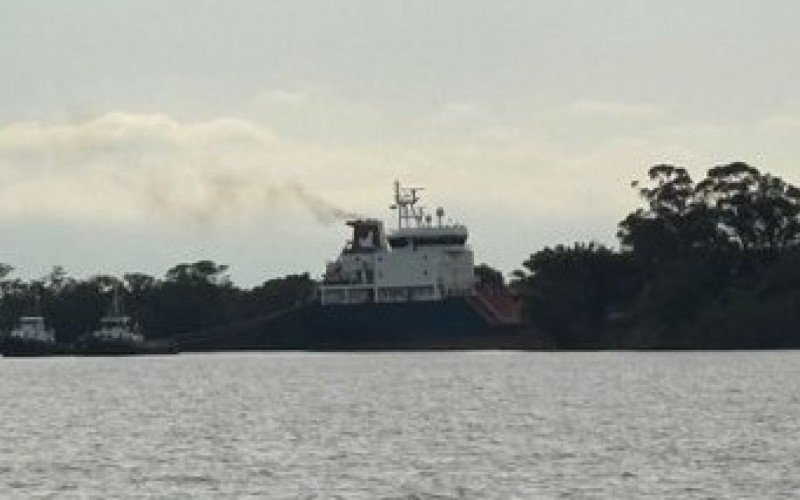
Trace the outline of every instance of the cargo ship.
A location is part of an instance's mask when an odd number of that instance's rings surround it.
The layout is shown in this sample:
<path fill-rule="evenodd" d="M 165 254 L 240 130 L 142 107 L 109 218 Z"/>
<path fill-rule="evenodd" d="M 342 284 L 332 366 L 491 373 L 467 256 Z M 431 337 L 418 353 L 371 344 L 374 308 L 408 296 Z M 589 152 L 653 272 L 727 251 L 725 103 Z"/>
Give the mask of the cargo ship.
<path fill-rule="evenodd" d="M 521 325 L 520 301 L 503 286 L 487 286 L 475 279 L 473 251 L 468 243 L 469 231 L 465 225 L 449 221 L 442 207 L 430 215 L 420 203 L 421 188 L 406 188 L 396 181 L 394 185 L 394 200 L 390 208 L 396 212 L 397 227 L 387 232 L 381 219 L 357 218 L 346 221 L 352 235 L 337 258 L 327 264 L 314 301 L 305 307 L 301 315 L 307 333 L 316 345 L 334 348 L 417 348 L 500 347 L 499 336 L 506 336 L 513 343 Z"/>
<path fill-rule="evenodd" d="M 524 333 L 519 298 L 501 285 L 486 285 L 475 278 L 473 251 L 468 243 L 469 231 L 465 225 L 449 221 L 442 207 L 429 214 L 420 203 L 421 188 L 405 188 L 395 181 L 393 209 L 396 213 L 397 228 L 387 231 L 382 220 L 371 218 L 354 218 L 344 221 L 351 235 L 337 257 L 326 265 L 312 295 L 297 304 L 236 323 L 181 335 L 174 338 L 181 351 L 298 349 L 304 350 L 400 350 L 541 348 L 541 344 Z"/>

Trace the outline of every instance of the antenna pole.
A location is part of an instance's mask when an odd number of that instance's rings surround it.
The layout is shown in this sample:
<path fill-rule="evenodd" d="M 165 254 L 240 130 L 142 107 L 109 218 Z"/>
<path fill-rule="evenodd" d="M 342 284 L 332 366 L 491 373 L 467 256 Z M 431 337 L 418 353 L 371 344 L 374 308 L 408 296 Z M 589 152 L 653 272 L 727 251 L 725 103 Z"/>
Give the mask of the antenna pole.
<path fill-rule="evenodd" d="M 397 180 L 394 182 L 395 192 L 395 204 L 391 207 L 398 210 L 398 229 L 405 227 L 412 227 L 415 222 L 418 228 L 424 219 L 423 207 L 416 208 L 416 204 L 420 199 L 418 194 L 423 188 L 416 187 L 408 188 L 402 188 Z"/>
<path fill-rule="evenodd" d="M 395 190 L 395 204 L 397 208 L 398 214 L 398 229 L 402 227 L 402 210 L 400 188 L 400 184 L 399 180 L 395 180 L 394 184 Z"/>

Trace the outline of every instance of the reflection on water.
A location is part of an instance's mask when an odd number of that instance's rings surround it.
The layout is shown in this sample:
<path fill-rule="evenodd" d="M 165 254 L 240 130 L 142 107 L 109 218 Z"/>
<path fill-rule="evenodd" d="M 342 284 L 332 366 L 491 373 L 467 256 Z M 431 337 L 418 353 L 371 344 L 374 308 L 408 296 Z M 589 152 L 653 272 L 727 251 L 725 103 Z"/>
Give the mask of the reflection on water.
<path fill-rule="evenodd" d="M 160 496 L 220 496 L 386 498 L 610 496 L 787 497 L 800 492 L 800 395 L 795 386 L 800 377 L 800 352 L 688 353 L 487 353 L 427 353 L 345 354 L 265 353 L 106 359 L 0 359 L 0 497 L 43 495 L 95 497 Z"/>

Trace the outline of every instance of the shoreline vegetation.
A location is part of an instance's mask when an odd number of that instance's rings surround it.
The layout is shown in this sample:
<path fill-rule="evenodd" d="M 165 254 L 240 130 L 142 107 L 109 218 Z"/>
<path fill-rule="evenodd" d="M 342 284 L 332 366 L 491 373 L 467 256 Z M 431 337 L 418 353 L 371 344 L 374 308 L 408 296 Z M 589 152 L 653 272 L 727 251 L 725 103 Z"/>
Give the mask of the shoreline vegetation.
<path fill-rule="evenodd" d="M 800 190 L 777 177 L 740 162 L 710 168 L 702 180 L 695 182 L 685 168 L 664 164 L 650 167 L 645 183 L 633 182 L 643 203 L 618 224 L 619 251 L 591 242 L 543 249 L 531 255 L 514 275 L 530 321 L 549 334 L 558 349 L 775 349 L 800 347 Z"/>
<path fill-rule="evenodd" d="M 516 336 L 479 339 L 419 339 L 406 346 L 375 346 L 380 350 L 431 348 L 598 350 L 779 349 L 800 347 L 800 189 L 775 176 L 765 173 L 745 163 L 737 162 L 711 168 L 697 183 L 684 167 L 662 164 L 649 168 L 646 181 L 632 183 L 642 202 L 618 224 L 618 250 L 590 241 L 544 248 L 531 254 L 506 284 L 502 273 L 484 263 L 474 269 L 482 287 L 509 286 L 522 299 L 525 324 Z M 277 314 L 295 309 L 312 295 L 316 284 L 307 273 L 287 275 L 248 289 L 236 287 L 227 276 L 228 267 L 208 260 L 174 265 L 161 279 L 143 273 L 126 273 L 120 278 L 103 274 L 82 280 L 71 277 L 58 265 L 43 279 L 27 281 L 10 277 L 13 267 L 0 263 L 0 330 L 8 331 L 39 297 L 47 323 L 56 330 L 59 342 L 71 343 L 96 326 L 107 307 L 112 290 L 120 289 L 128 312 L 152 340 L 198 336 L 198 332 L 215 332 L 215 341 L 191 350 L 221 350 L 247 346 L 236 335 L 270 323 L 270 349 L 309 349 L 296 316 Z"/>

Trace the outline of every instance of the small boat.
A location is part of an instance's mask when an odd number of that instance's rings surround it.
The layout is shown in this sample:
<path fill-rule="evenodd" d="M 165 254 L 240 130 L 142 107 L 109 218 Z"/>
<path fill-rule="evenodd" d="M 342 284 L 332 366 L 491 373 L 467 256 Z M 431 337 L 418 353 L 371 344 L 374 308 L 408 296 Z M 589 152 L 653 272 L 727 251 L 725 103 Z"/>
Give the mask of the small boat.
<path fill-rule="evenodd" d="M 148 342 L 138 325 L 124 312 L 121 299 L 117 290 L 115 289 L 110 310 L 106 315 L 101 318 L 99 328 L 86 335 L 76 346 L 76 355 L 99 356 L 157 354 L 167 354 L 176 352 L 174 345 L 166 342 Z"/>
<path fill-rule="evenodd" d="M 21 357 L 44 356 L 64 354 L 70 354 L 70 347 L 58 343 L 53 329 L 47 327 L 44 317 L 40 314 L 40 300 L 37 296 L 34 315 L 21 317 L 17 326 L 7 333 L 3 342 L 2 351 L 3 356 L 12 357 Z"/>

